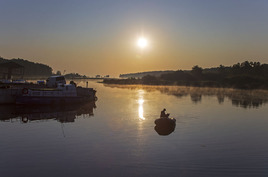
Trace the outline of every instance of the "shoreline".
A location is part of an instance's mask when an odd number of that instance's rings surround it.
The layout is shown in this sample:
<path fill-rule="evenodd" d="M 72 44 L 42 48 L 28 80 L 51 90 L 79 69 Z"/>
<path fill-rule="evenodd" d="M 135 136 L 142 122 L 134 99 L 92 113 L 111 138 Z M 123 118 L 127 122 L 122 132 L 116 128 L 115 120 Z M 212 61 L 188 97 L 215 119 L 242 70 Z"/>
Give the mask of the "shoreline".
<path fill-rule="evenodd" d="M 147 83 L 142 81 L 142 79 L 103 79 L 103 82 L 98 82 L 104 84 L 111 85 L 115 84 L 116 85 L 128 85 L 155 86 L 176 86 L 195 87 L 199 87 L 206 88 L 204 87 L 213 88 L 227 88 L 231 89 L 250 90 L 268 90 L 268 86 L 264 85 L 265 84 L 253 83 L 249 83 L 238 85 L 240 84 L 223 84 L 218 82 L 210 81 L 203 81 L 185 82 L 186 81 L 170 82 L 162 81 L 155 83 Z"/>

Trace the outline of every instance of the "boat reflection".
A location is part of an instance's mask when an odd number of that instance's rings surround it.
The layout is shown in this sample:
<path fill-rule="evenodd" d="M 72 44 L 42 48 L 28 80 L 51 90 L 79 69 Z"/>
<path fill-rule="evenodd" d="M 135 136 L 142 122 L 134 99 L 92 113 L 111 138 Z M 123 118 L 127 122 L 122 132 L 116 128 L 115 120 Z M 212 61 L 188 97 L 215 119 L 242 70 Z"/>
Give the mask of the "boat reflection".
<path fill-rule="evenodd" d="M 219 105 L 225 102 L 223 101 L 230 100 L 233 106 L 235 106 L 245 108 L 257 108 L 268 102 L 268 91 L 266 90 L 243 90 L 227 88 L 214 88 L 198 87 L 176 86 L 158 86 L 136 85 L 116 85 L 104 84 L 104 86 L 113 88 L 132 89 L 130 90 L 142 89 L 148 92 L 151 92 L 158 91 L 163 94 L 170 95 L 172 95 L 178 98 L 178 99 L 189 96 L 192 102 L 197 104 L 202 102 L 202 97 L 205 96 L 216 97 L 218 101 Z"/>
<path fill-rule="evenodd" d="M 11 122 L 19 120 L 23 123 L 26 123 L 34 121 L 43 121 L 51 119 L 52 120 L 56 120 L 62 123 L 73 122 L 75 121 L 75 119 L 81 116 L 83 117 L 87 117 L 94 116 L 93 111 L 94 108 L 96 108 L 95 102 L 90 102 L 88 103 L 78 104 L 74 105 L 54 106 L 33 106 L 11 105 L 1 105 L 0 108 L 0 121 L 11 121 Z"/>

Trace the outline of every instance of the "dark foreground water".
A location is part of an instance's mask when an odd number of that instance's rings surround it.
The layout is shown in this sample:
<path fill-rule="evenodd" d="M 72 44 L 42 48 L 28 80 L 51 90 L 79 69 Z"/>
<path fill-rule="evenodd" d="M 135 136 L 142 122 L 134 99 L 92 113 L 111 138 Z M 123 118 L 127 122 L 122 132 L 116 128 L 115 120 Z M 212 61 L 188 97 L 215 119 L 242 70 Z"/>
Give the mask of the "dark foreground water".
<path fill-rule="evenodd" d="M 84 105 L 77 105 L 50 107 L 34 107 L 0 106 L 0 176 L 7 177 L 28 176 L 62 176 L 66 177 L 95 176 L 204 176 L 268 176 L 268 95 L 268 91 L 243 91 L 228 89 L 214 89 L 183 87 L 106 86 L 90 81 L 89 85 L 97 89 L 98 102 Z M 158 135 L 166 132 L 156 132 L 154 122 L 159 116 L 160 112 L 165 107 L 171 116 L 177 119 L 175 130 L 168 135 L 164 136 Z M 85 82 L 79 81 L 78 85 L 85 85 Z"/>

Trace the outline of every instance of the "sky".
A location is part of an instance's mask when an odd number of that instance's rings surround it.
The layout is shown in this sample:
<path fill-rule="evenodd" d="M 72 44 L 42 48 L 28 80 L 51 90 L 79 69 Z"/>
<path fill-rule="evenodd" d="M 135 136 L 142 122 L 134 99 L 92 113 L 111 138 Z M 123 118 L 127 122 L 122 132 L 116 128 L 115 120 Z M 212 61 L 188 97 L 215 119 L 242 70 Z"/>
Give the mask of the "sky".
<path fill-rule="evenodd" d="M 0 0 L 0 55 L 4 58 L 22 58 L 31 61 L 46 64 L 52 67 L 54 72 L 59 71 L 67 73 L 79 73 L 84 75 L 93 76 L 98 74 L 116 76 L 120 74 L 148 71 L 190 69 L 196 64 L 204 68 L 222 65 L 229 66 L 239 62 L 247 61 L 258 61 L 262 63 L 268 63 L 268 0 L 262 0 L 152 0 L 100 0 L 96 1 L 84 0 Z M 148 40 L 148 46 L 142 49 L 137 46 L 137 39 L 142 36 Z"/>

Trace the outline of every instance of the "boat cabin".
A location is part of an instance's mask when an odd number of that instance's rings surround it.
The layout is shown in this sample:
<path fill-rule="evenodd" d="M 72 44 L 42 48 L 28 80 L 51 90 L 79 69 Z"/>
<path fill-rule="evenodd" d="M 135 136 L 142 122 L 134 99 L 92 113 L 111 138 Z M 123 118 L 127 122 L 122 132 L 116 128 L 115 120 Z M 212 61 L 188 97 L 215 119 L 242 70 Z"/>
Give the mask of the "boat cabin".
<path fill-rule="evenodd" d="M 58 84 L 56 88 L 41 88 L 27 89 L 23 90 L 23 96 L 27 96 L 44 97 L 75 97 L 77 96 L 77 92 L 76 87 L 72 84 Z"/>
<path fill-rule="evenodd" d="M 49 87 L 57 87 L 58 84 L 66 84 L 66 81 L 64 76 L 53 76 L 49 77 L 46 81 L 46 86 Z"/>

